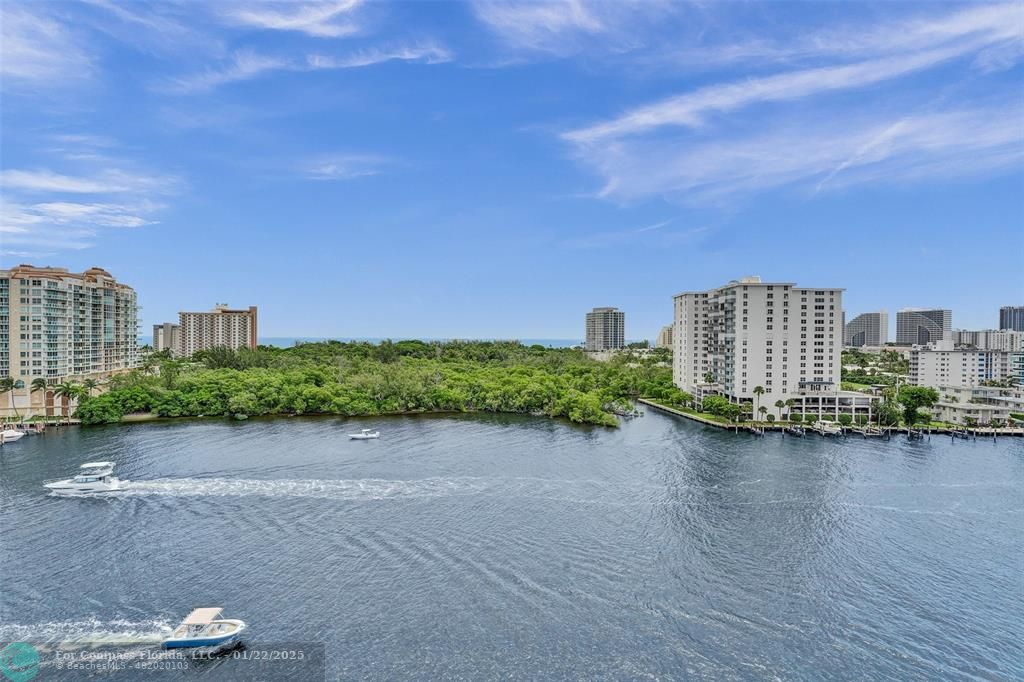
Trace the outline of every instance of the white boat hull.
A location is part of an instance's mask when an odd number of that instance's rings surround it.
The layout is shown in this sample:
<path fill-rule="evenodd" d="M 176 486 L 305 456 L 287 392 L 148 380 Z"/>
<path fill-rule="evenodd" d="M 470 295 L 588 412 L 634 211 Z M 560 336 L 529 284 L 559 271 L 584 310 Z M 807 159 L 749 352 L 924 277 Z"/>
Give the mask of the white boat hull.
<path fill-rule="evenodd" d="M 26 435 L 25 432 L 17 430 L 11 429 L 2 431 L 0 435 L 2 438 L 2 442 L 7 443 L 14 442 L 20 439 Z"/>
<path fill-rule="evenodd" d="M 75 483 L 73 479 L 62 480 L 44 484 L 46 488 L 56 495 L 84 495 L 117 492 L 125 489 L 131 482 L 114 478 L 105 482 Z"/>
<path fill-rule="evenodd" d="M 367 434 L 349 434 L 350 439 L 357 440 L 364 440 L 375 439 L 379 438 L 379 432 Z"/>
<path fill-rule="evenodd" d="M 196 636 L 178 635 L 180 628 L 162 643 L 163 648 L 219 647 L 230 644 L 235 643 L 246 626 L 243 621 L 235 619 L 212 620 L 209 627 L 205 629 L 203 633 Z"/>

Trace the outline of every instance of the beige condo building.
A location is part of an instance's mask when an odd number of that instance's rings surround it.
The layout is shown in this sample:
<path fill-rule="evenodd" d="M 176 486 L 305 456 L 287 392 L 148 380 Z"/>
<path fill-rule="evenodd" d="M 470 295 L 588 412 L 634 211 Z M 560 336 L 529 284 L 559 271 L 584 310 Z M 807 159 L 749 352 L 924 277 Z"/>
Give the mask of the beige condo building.
<path fill-rule="evenodd" d="M 244 309 L 231 309 L 225 304 L 217 304 L 212 311 L 202 312 L 179 312 L 178 352 L 181 356 L 188 357 L 199 351 L 215 347 L 227 347 L 233 349 L 245 347 L 252 349 L 257 348 L 257 309 L 254 305 Z"/>
<path fill-rule="evenodd" d="M 52 408 L 52 394 L 48 391 L 31 391 L 32 382 L 41 379 L 51 386 L 69 380 L 99 379 L 137 367 L 139 360 L 138 337 L 138 305 L 135 291 L 129 286 L 119 282 L 106 270 L 94 267 L 80 273 L 73 273 L 63 268 L 21 265 L 0 272 L 0 377 L 10 377 L 16 381 L 16 390 L 0 398 L 0 413 L 7 415 L 21 408 L 21 414 L 45 400 Z"/>

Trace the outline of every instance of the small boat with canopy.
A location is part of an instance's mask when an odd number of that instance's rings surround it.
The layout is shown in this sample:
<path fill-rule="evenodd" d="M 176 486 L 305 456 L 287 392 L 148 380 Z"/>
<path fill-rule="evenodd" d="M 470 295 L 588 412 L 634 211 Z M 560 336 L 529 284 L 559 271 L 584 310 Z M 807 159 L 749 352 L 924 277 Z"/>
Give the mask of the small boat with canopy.
<path fill-rule="evenodd" d="M 223 609 L 219 607 L 203 607 L 194 609 L 168 637 L 162 643 L 163 648 L 218 647 L 235 643 L 246 625 L 243 621 L 236 619 L 226 619 L 220 618 Z"/>

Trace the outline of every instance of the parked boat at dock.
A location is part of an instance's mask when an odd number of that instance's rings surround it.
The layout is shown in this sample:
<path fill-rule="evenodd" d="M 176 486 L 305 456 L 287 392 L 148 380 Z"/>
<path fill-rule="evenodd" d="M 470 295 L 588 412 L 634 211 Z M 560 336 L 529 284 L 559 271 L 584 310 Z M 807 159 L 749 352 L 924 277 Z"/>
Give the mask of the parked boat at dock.
<path fill-rule="evenodd" d="M 837 436 L 842 435 L 843 431 L 841 426 L 831 423 L 823 421 L 818 421 L 812 426 L 812 430 L 824 436 Z"/>
<path fill-rule="evenodd" d="M 0 432 L 0 444 L 5 443 L 10 443 L 15 442 L 25 436 L 26 432 L 14 429 L 5 429 Z"/>

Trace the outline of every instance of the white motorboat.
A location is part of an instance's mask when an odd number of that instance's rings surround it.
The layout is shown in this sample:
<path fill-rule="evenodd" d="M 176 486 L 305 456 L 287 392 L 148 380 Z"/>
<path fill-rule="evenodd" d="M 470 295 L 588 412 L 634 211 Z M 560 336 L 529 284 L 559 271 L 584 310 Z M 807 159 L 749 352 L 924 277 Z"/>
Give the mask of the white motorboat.
<path fill-rule="evenodd" d="M 360 440 L 373 439 L 379 438 L 380 434 L 379 431 L 373 431 L 367 428 L 363 428 L 360 433 L 353 434 L 349 434 L 350 439 Z"/>
<path fill-rule="evenodd" d="M 13 429 L 6 429 L 0 432 L 0 443 L 8 443 L 17 441 L 26 435 L 24 431 Z"/>
<path fill-rule="evenodd" d="M 45 481 L 43 485 L 55 494 L 74 495 L 113 492 L 123 490 L 130 481 L 122 481 L 112 473 L 115 465 L 111 462 L 89 462 L 81 465 L 79 473 L 74 478 Z"/>
<path fill-rule="evenodd" d="M 823 436 L 834 436 L 841 435 L 843 431 L 842 427 L 838 425 L 825 421 L 819 421 L 814 424 L 812 428 Z"/>
<path fill-rule="evenodd" d="M 220 618 L 223 609 L 219 607 L 195 608 L 162 643 L 163 648 L 218 647 L 235 643 L 246 625 L 242 620 Z"/>

